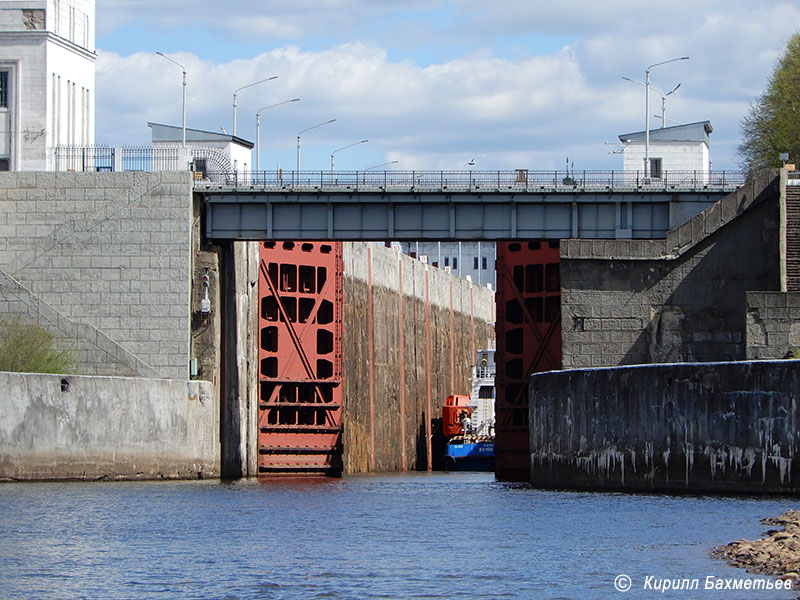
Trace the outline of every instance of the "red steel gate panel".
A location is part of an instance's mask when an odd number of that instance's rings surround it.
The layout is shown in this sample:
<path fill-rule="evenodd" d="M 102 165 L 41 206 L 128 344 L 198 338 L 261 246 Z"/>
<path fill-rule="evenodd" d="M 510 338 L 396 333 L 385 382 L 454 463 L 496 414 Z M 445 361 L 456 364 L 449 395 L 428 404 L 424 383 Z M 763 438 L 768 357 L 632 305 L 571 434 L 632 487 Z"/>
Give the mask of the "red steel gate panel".
<path fill-rule="evenodd" d="M 561 369 L 562 362 L 559 257 L 559 241 L 533 241 L 529 242 L 497 242 L 497 311 L 496 332 L 497 340 L 495 472 L 498 479 L 510 481 L 530 481 L 530 446 L 528 424 L 528 381 L 531 373 Z"/>
<path fill-rule="evenodd" d="M 342 242 L 284 242 L 263 242 L 260 247 L 259 286 L 259 353 L 258 474 L 263 475 L 274 473 L 314 473 L 339 476 L 342 470 L 342 306 Z"/>

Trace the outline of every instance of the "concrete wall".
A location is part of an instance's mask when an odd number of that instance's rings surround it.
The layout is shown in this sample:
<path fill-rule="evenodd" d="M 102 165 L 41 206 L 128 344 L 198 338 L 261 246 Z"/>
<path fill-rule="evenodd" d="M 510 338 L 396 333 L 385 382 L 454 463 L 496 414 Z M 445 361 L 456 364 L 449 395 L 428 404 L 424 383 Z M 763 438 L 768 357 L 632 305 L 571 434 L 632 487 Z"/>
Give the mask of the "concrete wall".
<path fill-rule="evenodd" d="M 561 246 L 563 368 L 573 368 L 690 361 L 740 360 L 745 358 L 745 293 L 756 290 L 780 290 L 779 201 L 774 175 L 755 182 L 728 196 L 679 227 L 669 231 L 666 240 L 565 240 Z"/>
<path fill-rule="evenodd" d="M 800 348 L 800 292 L 746 292 L 746 352 L 748 360 L 787 358 Z"/>
<path fill-rule="evenodd" d="M 678 364 L 543 373 L 532 376 L 529 397 L 531 460 L 531 482 L 537 486 L 639 491 L 769 493 L 796 493 L 800 487 L 800 434 L 800 406 L 797 401 L 800 388 L 800 360 L 765 362 Z"/>
<path fill-rule="evenodd" d="M 344 247 L 345 276 L 344 283 L 344 370 L 345 390 L 344 413 L 344 465 L 346 473 L 426 469 L 428 465 L 426 422 L 440 417 L 445 398 L 452 393 L 469 395 L 471 370 L 475 357 L 474 349 L 486 348 L 493 333 L 494 293 L 486 288 L 473 284 L 386 248 L 381 244 L 347 243 Z M 372 283 L 373 319 L 368 320 L 369 279 Z M 369 335 L 373 337 L 373 367 L 370 381 Z M 434 447 L 432 459 L 436 462 L 442 449 Z"/>
<path fill-rule="evenodd" d="M 214 477 L 219 475 L 219 412 L 210 383 L 169 380 L 0 373 L 0 415 L 0 480 L 73 479 L 144 479 Z"/>
<path fill-rule="evenodd" d="M 61 346 L 77 353 L 79 374 L 186 378 L 188 373 L 192 274 L 192 247 L 191 243 L 192 195 L 191 172 L 131 173 L 0 173 L 0 314 L 15 314 L 50 330 L 60 341 Z"/>

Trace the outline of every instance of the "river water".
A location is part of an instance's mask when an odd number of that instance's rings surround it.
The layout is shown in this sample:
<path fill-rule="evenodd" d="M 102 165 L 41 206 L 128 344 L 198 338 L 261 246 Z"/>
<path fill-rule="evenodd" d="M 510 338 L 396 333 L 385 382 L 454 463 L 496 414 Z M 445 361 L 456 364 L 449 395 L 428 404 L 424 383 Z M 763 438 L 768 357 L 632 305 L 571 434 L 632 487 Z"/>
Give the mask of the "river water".
<path fill-rule="evenodd" d="M 216 481 L 169 482 L 0 484 L 0 598 L 68 599 L 213 598 L 235 599 L 424 598 L 624 599 L 629 598 L 796 598 L 797 591 L 704 591 L 706 577 L 735 578 L 753 577 L 709 557 L 709 548 L 744 537 L 754 539 L 767 529 L 758 520 L 797 506 L 789 499 L 682 497 L 542 491 L 523 486 L 496 482 L 491 474 L 441 473 L 356 476 L 334 479 L 220 482 Z M 648 576 L 651 588 L 664 578 L 699 580 L 698 590 L 645 590 Z M 614 580 L 623 573 L 631 578 L 632 588 L 624 594 L 615 589 Z"/>

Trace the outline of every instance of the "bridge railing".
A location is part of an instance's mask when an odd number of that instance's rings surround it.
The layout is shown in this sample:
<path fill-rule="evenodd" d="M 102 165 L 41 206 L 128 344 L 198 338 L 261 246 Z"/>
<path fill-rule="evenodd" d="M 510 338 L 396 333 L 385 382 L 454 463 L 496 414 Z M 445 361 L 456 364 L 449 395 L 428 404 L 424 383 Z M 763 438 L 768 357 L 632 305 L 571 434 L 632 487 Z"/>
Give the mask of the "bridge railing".
<path fill-rule="evenodd" d="M 250 172 L 206 173 L 202 179 L 196 179 L 195 186 L 207 188 L 225 188 L 273 191 L 319 191 L 346 192 L 350 191 L 471 192 L 576 191 L 669 191 L 734 190 L 745 182 L 745 173 L 732 171 L 664 171 L 661 177 L 645 177 L 641 171 L 537 171 L 520 169 L 491 171 L 404 171 L 398 170 L 376 171 L 285 171 L 281 170 Z"/>

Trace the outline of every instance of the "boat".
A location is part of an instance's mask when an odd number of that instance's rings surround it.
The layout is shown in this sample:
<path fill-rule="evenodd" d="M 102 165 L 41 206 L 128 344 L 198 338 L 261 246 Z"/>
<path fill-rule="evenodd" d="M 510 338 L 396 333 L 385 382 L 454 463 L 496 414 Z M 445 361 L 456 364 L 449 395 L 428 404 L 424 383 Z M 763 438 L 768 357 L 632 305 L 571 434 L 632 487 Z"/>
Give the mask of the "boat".
<path fill-rule="evenodd" d="M 446 439 L 445 460 L 445 469 L 451 471 L 494 471 L 494 404 L 495 394 L 494 379 L 495 373 L 494 348 L 478 351 L 471 381 L 471 395 L 452 395 L 447 397 L 443 407 L 442 430 Z"/>

